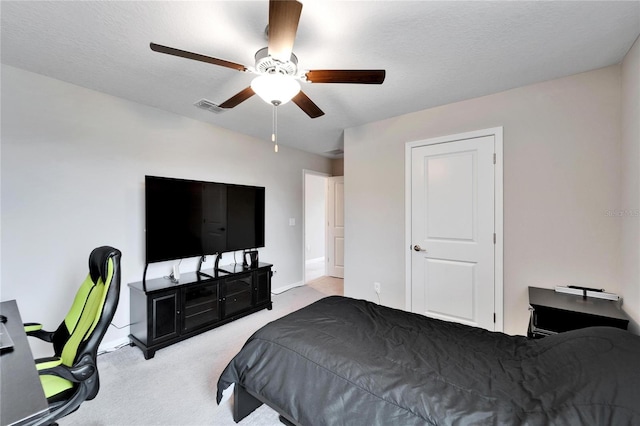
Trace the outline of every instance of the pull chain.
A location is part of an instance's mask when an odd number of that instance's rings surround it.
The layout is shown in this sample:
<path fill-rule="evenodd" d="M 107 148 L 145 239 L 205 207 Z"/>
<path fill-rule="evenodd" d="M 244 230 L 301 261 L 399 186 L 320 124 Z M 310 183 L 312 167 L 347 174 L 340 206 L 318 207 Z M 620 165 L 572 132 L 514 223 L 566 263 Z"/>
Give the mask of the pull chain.
<path fill-rule="evenodd" d="M 272 121 L 273 130 L 272 137 L 272 142 L 274 142 L 274 150 L 277 154 L 278 150 L 277 135 L 277 105 L 274 104 L 273 108 Z"/>

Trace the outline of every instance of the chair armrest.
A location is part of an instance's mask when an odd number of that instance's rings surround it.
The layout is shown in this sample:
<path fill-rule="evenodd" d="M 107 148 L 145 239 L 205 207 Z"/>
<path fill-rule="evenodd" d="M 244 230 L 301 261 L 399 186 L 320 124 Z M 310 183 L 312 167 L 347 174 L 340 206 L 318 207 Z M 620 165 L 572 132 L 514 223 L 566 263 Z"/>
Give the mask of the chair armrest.
<path fill-rule="evenodd" d="M 29 336 L 35 337 L 41 340 L 51 343 L 53 339 L 53 332 L 46 331 L 42 329 L 42 324 L 36 323 L 24 323 L 23 326 L 26 334 Z"/>
<path fill-rule="evenodd" d="M 97 371 L 95 363 L 91 356 L 87 354 L 83 357 L 71 367 L 62 364 L 60 358 L 45 358 L 38 360 L 36 365 L 39 375 L 54 375 L 65 379 L 75 383 L 81 383 L 94 375 Z"/>

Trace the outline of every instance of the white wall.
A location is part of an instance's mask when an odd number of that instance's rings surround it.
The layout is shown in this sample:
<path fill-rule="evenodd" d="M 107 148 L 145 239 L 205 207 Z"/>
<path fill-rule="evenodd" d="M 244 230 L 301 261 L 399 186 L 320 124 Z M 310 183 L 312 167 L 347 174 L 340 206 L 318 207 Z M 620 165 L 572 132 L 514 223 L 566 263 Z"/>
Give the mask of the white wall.
<path fill-rule="evenodd" d="M 141 280 L 144 266 L 144 175 L 154 175 L 262 186 L 266 186 L 266 247 L 260 250 L 260 260 L 274 264 L 273 288 L 302 282 L 302 247 L 303 169 L 328 173 L 331 169 L 331 160 L 282 146 L 278 154 L 274 153 L 271 143 L 228 131 L 217 127 L 11 67 L 2 65 L 1 183 L 2 187 L 2 266 L 0 288 L 2 300 L 17 299 L 24 321 L 41 321 L 48 330 L 56 327 L 64 316 L 79 285 L 88 272 L 87 261 L 90 250 L 99 245 L 111 245 L 121 249 L 123 269 L 121 299 L 114 323 L 121 327 L 129 322 L 129 294 L 127 283 Z M 149 266 L 148 278 L 169 275 L 171 262 Z M 128 330 L 111 328 L 103 342 L 117 341 L 127 336 Z M 196 259 L 182 261 L 181 271 L 195 271 Z M 51 355 L 35 347 L 35 356 Z M 232 256 L 227 254 L 221 264 L 232 263 Z M 289 226 L 289 218 L 296 218 L 296 227 Z M 213 267 L 211 258 L 204 267 Z"/>
<path fill-rule="evenodd" d="M 326 209 L 325 202 L 326 177 L 306 173 L 305 185 L 305 260 L 311 260 L 325 257 L 325 213 Z"/>
<path fill-rule="evenodd" d="M 606 211 L 620 206 L 620 122 L 621 118 L 620 65 L 606 68 L 410 114 L 345 130 L 345 266 L 345 295 L 376 301 L 372 282 L 382 282 L 382 304 L 405 309 L 405 256 L 409 250 L 404 241 L 404 151 L 406 142 L 500 126 L 504 129 L 504 331 L 511 334 L 525 334 L 528 320 L 528 286 L 551 287 L 570 284 L 601 287 L 613 292 L 621 292 L 620 221 L 606 215 Z"/>
<path fill-rule="evenodd" d="M 332 159 L 332 175 L 335 176 L 343 176 L 344 174 L 344 158 L 340 158 L 336 159 Z"/>
<path fill-rule="evenodd" d="M 640 110 L 640 39 L 637 39 L 622 63 L 622 198 L 620 206 L 621 216 L 616 219 L 621 222 L 622 230 L 622 291 L 624 295 L 625 310 L 631 315 L 634 322 L 634 331 L 640 335 L 640 278 Z"/>

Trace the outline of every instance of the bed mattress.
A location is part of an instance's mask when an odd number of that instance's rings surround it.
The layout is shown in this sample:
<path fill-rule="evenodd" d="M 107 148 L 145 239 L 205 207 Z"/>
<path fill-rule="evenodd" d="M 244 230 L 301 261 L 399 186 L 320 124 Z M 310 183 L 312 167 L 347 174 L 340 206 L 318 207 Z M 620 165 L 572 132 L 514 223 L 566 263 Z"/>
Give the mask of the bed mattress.
<path fill-rule="evenodd" d="M 640 337 L 615 328 L 588 328 L 534 340 L 438 320 L 346 297 L 328 297 L 267 325 L 255 333 L 222 373 L 218 383 L 218 403 L 224 390 L 233 383 L 239 384 L 299 425 L 389 425 L 522 424 L 535 425 L 558 424 L 598 424 L 607 425 L 640 424 Z"/>

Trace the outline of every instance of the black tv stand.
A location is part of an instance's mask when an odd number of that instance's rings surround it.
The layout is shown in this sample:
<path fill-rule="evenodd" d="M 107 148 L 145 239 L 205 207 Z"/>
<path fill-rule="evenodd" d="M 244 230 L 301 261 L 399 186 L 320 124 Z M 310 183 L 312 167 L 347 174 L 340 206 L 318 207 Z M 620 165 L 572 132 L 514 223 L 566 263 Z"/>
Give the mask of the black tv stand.
<path fill-rule="evenodd" d="M 196 272 L 199 276 L 209 278 L 213 278 L 215 277 L 204 272 L 198 271 Z"/>
<path fill-rule="evenodd" d="M 160 278 L 129 284 L 130 292 L 130 312 L 131 324 L 129 337 L 132 343 L 141 349 L 146 359 L 153 358 L 157 350 L 266 308 L 272 310 L 271 291 L 272 264 L 260 263 L 254 268 L 242 268 L 241 264 L 227 265 L 224 270 L 219 269 L 213 270 L 213 275 L 198 271 L 181 274 L 180 283 L 176 284 Z"/>

